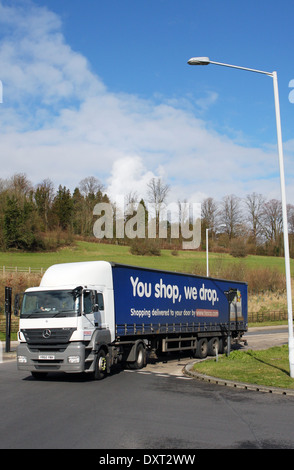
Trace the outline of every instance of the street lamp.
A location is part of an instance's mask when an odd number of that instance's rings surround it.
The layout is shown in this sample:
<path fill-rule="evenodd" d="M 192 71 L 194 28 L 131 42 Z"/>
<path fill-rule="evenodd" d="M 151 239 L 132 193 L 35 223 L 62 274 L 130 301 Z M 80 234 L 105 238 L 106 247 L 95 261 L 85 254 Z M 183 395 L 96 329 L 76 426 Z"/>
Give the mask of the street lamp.
<path fill-rule="evenodd" d="M 209 277 L 209 258 L 208 241 L 208 231 L 213 229 L 211 228 L 206 228 L 206 265 L 207 277 Z M 226 227 L 226 224 L 220 224 L 219 227 Z"/>
<path fill-rule="evenodd" d="M 209 263 L 208 246 L 208 231 L 212 229 L 210 228 L 206 228 L 206 265 L 207 277 L 209 277 Z"/>
<path fill-rule="evenodd" d="M 188 65 L 207 65 L 212 64 L 254 72 L 267 75 L 273 78 L 274 95 L 276 120 L 278 149 L 280 174 L 281 195 L 282 203 L 283 223 L 284 245 L 285 268 L 286 276 L 287 305 L 288 309 L 288 335 L 289 355 L 290 377 L 294 379 L 294 349 L 293 326 L 292 300 L 291 289 L 291 277 L 290 266 L 289 245 L 288 232 L 287 209 L 286 200 L 285 181 L 283 155 L 282 137 L 280 111 L 278 87 L 277 71 L 269 72 L 248 68 L 233 65 L 212 61 L 207 57 L 194 57 L 188 60 Z"/>
<path fill-rule="evenodd" d="M 230 354 L 231 346 L 231 304 L 234 300 L 237 294 L 237 289 L 235 288 L 230 288 L 229 290 L 224 292 L 225 295 L 228 301 L 228 326 L 227 345 L 227 356 L 231 355 Z"/>

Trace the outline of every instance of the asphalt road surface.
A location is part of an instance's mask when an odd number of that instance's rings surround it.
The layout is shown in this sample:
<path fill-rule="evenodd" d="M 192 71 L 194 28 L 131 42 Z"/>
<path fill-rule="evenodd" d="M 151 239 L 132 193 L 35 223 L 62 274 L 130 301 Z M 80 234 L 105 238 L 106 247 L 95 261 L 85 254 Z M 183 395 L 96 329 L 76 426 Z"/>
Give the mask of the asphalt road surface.
<path fill-rule="evenodd" d="M 142 449 L 163 454 L 170 450 L 192 451 L 197 449 L 274 448 L 294 448 L 294 397 L 236 389 L 210 384 L 182 375 L 182 368 L 191 359 L 187 357 L 170 358 L 166 363 L 151 364 L 140 371 L 129 371 L 118 368 L 103 381 L 96 382 L 80 376 L 51 374 L 46 380 L 38 381 L 25 372 L 17 371 L 15 360 L 0 364 L 0 449 L 96 449 L 111 450 Z"/>

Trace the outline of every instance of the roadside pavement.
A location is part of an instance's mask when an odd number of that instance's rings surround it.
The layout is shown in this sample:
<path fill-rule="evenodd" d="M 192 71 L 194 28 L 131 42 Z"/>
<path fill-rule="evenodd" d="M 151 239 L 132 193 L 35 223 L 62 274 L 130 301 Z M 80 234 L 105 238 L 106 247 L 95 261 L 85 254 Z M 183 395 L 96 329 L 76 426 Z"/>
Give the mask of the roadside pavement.
<path fill-rule="evenodd" d="M 5 349 L 6 344 L 5 341 L 0 341 L 0 363 L 2 363 L 11 360 L 15 360 L 16 358 L 16 350 L 19 343 L 17 342 L 19 341 L 11 341 L 10 344 L 10 351 L 8 352 L 5 351 L 6 347 Z"/>

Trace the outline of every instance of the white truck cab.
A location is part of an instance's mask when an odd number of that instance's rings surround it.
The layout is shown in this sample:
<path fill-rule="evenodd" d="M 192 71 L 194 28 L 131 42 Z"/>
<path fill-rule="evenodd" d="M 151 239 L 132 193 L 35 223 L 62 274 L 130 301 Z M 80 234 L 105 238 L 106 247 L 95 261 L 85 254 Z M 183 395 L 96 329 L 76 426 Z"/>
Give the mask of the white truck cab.
<path fill-rule="evenodd" d="M 39 287 L 30 288 L 24 293 L 20 315 L 18 358 L 18 369 L 23 370 L 30 370 L 34 376 L 41 376 L 51 371 L 78 372 L 88 371 L 94 372 L 95 347 L 102 343 L 109 344 L 114 341 L 113 287 L 110 263 L 100 261 L 96 262 L 68 263 L 51 266 L 44 274 Z"/>

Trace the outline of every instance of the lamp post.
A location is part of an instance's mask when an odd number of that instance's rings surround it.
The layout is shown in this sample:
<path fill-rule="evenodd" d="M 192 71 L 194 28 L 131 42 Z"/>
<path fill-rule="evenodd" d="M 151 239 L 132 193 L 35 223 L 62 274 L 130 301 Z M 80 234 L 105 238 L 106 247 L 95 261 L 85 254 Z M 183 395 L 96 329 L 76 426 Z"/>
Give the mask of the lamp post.
<path fill-rule="evenodd" d="M 212 229 L 210 228 L 206 228 L 206 265 L 207 277 L 209 277 L 209 263 L 208 246 L 208 231 Z"/>
<path fill-rule="evenodd" d="M 283 224 L 284 246 L 285 267 L 288 315 L 288 335 L 289 357 L 290 377 L 294 379 L 294 349 L 293 326 L 292 300 L 291 287 L 290 257 L 289 252 L 288 226 L 285 184 L 282 138 L 280 111 L 278 87 L 277 71 L 269 72 L 248 68 L 233 65 L 212 61 L 207 57 L 194 57 L 188 60 L 188 65 L 207 65 L 211 64 L 233 68 L 254 72 L 270 76 L 273 80 L 275 108 L 277 133 L 277 137 L 279 161 L 280 173 L 281 196 L 282 202 Z"/>
<path fill-rule="evenodd" d="M 213 227 L 211 228 L 207 228 L 206 231 L 206 265 L 207 277 L 209 277 L 209 258 L 208 241 L 208 231 L 213 229 Z M 219 227 L 226 227 L 226 224 L 220 224 Z"/>
<path fill-rule="evenodd" d="M 237 294 L 237 289 L 235 288 L 230 288 L 229 290 L 224 292 L 225 295 L 228 301 L 228 326 L 227 345 L 227 356 L 231 355 L 230 354 L 231 346 L 231 304 L 234 300 Z"/>

